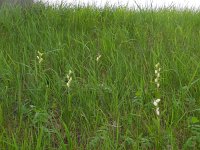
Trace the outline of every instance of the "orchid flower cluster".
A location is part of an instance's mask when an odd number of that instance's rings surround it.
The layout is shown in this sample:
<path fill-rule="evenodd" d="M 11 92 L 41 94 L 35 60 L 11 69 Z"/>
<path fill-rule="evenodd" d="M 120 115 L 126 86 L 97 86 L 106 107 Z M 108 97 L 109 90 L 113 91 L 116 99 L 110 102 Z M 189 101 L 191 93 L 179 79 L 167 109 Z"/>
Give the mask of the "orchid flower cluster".
<path fill-rule="evenodd" d="M 160 72 L 161 70 L 160 65 L 158 62 L 155 66 L 155 74 L 156 78 L 155 79 L 155 83 L 158 89 L 160 86 L 160 82 L 159 84 L 160 78 Z"/>
<path fill-rule="evenodd" d="M 66 84 L 68 88 L 70 87 L 72 80 L 72 71 L 70 69 L 66 77 L 67 79 L 67 84 Z"/>
<path fill-rule="evenodd" d="M 38 52 L 38 56 L 37 57 L 39 64 L 43 61 L 43 56 L 42 58 L 43 54 L 43 52 L 42 54 L 39 50 Z"/>
<path fill-rule="evenodd" d="M 155 66 L 155 73 L 156 79 L 155 77 L 155 82 L 157 89 L 158 91 L 160 87 L 160 72 L 161 70 L 160 65 L 158 62 Z M 162 99 L 158 98 L 154 100 L 153 104 L 156 108 L 156 115 L 159 116 L 160 115 L 159 106 L 160 105 L 158 105 L 161 100 Z"/>
<path fill-rule="evenodd" d="M 101 57 L 101 53 L 100 55 L 99 53 L 96 59 L 97 63 Z"/>

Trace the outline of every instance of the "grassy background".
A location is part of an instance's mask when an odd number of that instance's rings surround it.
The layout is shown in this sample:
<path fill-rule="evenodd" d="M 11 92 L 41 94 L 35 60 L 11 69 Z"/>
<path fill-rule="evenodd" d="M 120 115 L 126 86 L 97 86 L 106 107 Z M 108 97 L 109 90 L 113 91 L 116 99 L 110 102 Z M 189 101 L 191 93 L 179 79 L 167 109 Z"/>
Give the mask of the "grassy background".
<path fill-rule="evenodd" d="M 93 7 L 59 8 L 48 7 L 38 4 L 26 9 L 4 7 L 0 9 L 0 137 L 0 149 L 17 149 L 21 150 L 36 149 L 106 149 L 161 149 L 200 149 L 200 85 L 199 81 L 200 65 L 200 13 L 187 10 L 181 11 L 164 9 L 155 11 L 149 10 L 131 11 L 124 8 L 109 8 L 97 9 Z M 160 90 L 156 90 L 154 67 L 159 61 L 161 68 Z M 153 101 L 156 97 L 161 97 L 160 108 L 160 116 L 156 116 Z M 72 82 L 68 89 L 66 74 L 72 69 Z M 43 53 L 43 61 L 39 63 L 37 57 L 39 51 Z M 100 60 L 96 62 L 97 55 L 101 55 Z"/>

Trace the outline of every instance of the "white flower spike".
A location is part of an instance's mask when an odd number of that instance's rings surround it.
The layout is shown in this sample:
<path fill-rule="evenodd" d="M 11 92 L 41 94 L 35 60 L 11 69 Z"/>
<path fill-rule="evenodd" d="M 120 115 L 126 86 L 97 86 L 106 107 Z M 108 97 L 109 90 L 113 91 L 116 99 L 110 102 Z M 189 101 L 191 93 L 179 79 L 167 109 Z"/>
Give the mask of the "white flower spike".
<path fill-rule="evenodd" d="M 69 88 L 71 84 L 72 80 L 72 73 L 73 73 L 70 69 L 68 73 L 66 76 L 67 80 L 68 80 L 66 86 Z"/>
<path fill-rule="evenodd" d="M 157 89 L 158 91 L 160 87 L 160 82 L 159 84 L 160 78 L 160 72 L 161 68 L 160 67 L 160 63 L 157 63 L 155 66 L 156 70 L 155 68 L 155 81 L 154 79 Z M 153 101 L 153 105 L 155 106 L 155 111 L 157 116 L 161 115 L 160 114 L 159 107 L 159 105 L 158 105 L 161 100 L 162 99 L 158 98 L 157 99 Z"/>
<path fill-rule="evenodd" d="M 37 58 L 39 63 L 41 63 L 43 60 L 42 55 L 43 57 L 43 52 L 42 54 L 39 50 L 38 53 L 38 54 Z"/>

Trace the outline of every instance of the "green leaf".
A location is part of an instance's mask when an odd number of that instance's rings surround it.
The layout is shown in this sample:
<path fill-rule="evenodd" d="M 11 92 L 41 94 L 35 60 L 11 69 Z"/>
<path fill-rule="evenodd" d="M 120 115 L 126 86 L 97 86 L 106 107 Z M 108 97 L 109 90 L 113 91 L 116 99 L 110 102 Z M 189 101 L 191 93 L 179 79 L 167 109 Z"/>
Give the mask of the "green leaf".
<path fill-rule="evenodd" d="M 142 95 L 142 91 L 138 91 L 134 94 L 138 97 L 141 97 Z"/>
<path fill-rule="evenodd" d="M 199 119 L 196 117 L 192 117 L 191 120 L 192 123 L 199 123 Z"/>

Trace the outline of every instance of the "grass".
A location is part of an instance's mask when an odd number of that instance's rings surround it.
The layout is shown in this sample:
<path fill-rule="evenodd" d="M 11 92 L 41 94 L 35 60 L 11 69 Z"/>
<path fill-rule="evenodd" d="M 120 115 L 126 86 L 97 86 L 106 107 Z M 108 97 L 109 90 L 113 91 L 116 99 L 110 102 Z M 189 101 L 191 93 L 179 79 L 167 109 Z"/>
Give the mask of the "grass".
<path fill-rule="evenodd" d="M 50 6 L 46 7 L 39 3 L 29 8 L 22 8 L 18 7 L 12 8 L 4 7 L 0 9 L 0 119 L 0 149 L 24 150 L 39 149 L 95 149 L 115 150 L 130 149 L 153 149 L 157 150 L 184 149 L 200 149 L 200 144 L 200 76 L 200 44 L 200 12 L 187 10 L 178 11 L 174 9 L 146 10 L 128 10 L 122 7 L 118 8 L 106 7 L 102 9 L 91 7 L 63 7 L 55 8 Z M 155 66 L 159 62 L 161 68 L 159 82 L 161 88 L 157 88 L 154 82 L 155 76 Z M 159 106 L 160 116 L 156 115 L 155 108 L 153 102 L 156 98 L 160 98 Z M 70 69 L 72 73 L 68 76 Z"/>

